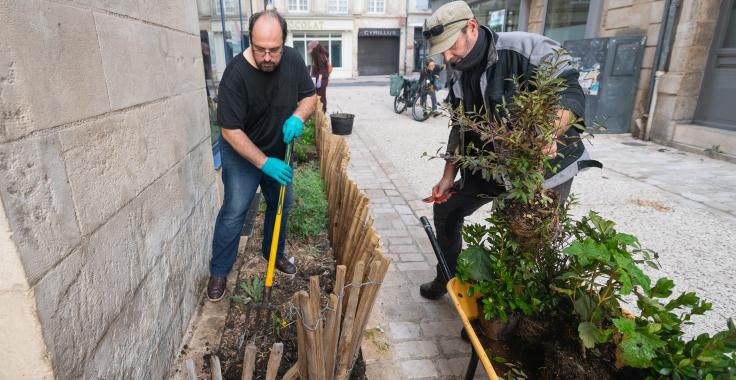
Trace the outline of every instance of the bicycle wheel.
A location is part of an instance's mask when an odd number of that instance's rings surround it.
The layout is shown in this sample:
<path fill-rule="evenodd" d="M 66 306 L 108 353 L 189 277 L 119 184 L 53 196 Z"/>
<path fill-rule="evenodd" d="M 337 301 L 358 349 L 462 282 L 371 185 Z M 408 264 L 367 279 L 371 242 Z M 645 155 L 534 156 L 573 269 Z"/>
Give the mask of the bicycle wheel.
<path fill-rule="evenodd" d="M 398 114 L 402 113 L 406 108 L 407 107 L 406 92 L 407 91 L 402 90 L 399 94 L 395 96 L 394 101 L 394 111 Z"/>
<path fill-rule="evenodd" d="M 412 114 L 413 118 L 417 121 L 424 121 L 428 119 L 432 112 L 431 105 L 427 104 L 427 93 L 422 93 L 416 97 L 412 105 Z"/>

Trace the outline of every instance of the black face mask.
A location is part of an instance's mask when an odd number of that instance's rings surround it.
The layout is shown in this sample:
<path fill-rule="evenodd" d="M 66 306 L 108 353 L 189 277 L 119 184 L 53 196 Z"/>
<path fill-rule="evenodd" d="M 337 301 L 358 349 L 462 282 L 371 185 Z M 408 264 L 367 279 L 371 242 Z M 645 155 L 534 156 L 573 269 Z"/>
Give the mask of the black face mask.
<path fill-rule="evenodd" d="M 487 51 L 487 40 L 488 38 L 484 29 L 479 28 L 478 38 L 474 46 L 468 54 L 464 58 L 453 65 L 454 69 L 462 71 L 466 71 L 481 63 L 483 61 Z"/>

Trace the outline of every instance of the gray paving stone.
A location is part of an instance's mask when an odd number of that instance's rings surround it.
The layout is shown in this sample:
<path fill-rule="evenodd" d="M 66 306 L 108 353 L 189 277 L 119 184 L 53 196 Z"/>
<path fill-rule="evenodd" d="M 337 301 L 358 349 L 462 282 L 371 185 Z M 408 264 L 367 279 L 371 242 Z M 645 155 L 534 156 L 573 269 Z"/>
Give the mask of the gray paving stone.
<path fill-rule="evenodd" d="M 430 269 L 414 272 L 409 276 L 408 275 L 409 280 L 412 284 L 417 286 L 434 279 L 436 275 L 436 268 L 433 266 L 430 267 Z"/>
<path fill-rule="evenodd" d="M 406 230 L 407 228 L 407 227 L 401 219 L 396 219 L 392 221 L 392 225 L 395 229 L 402 230 Z"/>
<path fill-rule="evenodd" d="M 420 326 L 422 333 L 425 337 L 458 337 L 463 326 L 462 322 L 458 317 L 457 319 L 437 322 L 435 321 L 424 321 L 420 322 Z"/>
<path fill-rule="evenodd" d="M 396 205 L 406 205 L 406 202 L 402 197 L 398 196 L 389 196 L 388 198 L 390 203 Z"/>
<path fill-rule="evenodd" d="M 403 272 L 396 271 L 386 275 L 383 281 L 383 286 L 389 287 L 396 286 L 401 286 L 405 285 L 408 280 Z"/>
<path fill-rule="evenodd" d="M 398 340 L 415 339 L 420 337 L 422 332 L 420 327 L 417 323 L 411 322 L 389 322 L 389 335 L 392 340 L 396 341 Z"/>
<path fill-rule="evenodd" d="M 401 366 L 403 375 L 407 378 L 412 379 L 418 379 L 432 377 L 436 377 L 438 374 L 433 362 L 429 360 L 409 360 L 401 362 Z"/>
<path fill-rule="evenodd" d="M 408 262 L 404 263 L 397 263 L 396 265 L 398 270 L 401 271 L 405 272 L 410 271 L 420 271 L 425 270 L 429 268 L 428 264 L 425 262 Z"/>
<path fill-rule="evenodd" d="M 386 317 L 386 320 L 394 322 L 418 321 L 422 319 L 424 315 L 424 311 L 411 300 L 398 304 L 388 303 L 383 295 L 377 302 Z"/>
<path fill-rule="evenodd" d="M 444 338 L 440 339 L 439 343 L 441 350 L 444 355 L 452 355 L 459 354 L 470 353 L 472 349 L 470 343 L 466 342 L 459 337 L 459 331 L 458 331 L 455 338 Z"/>
<path fill-rule="evenodd" d="M 418 252 L 418 249 L 416 245 L 412 244 L 408 245 L 391 245 L 390 250 L 393 253 L 413 253 Z"/>
<path fill-rule="evenodd" d="M 427 340 L 425 341 L 411 341 L 395 344 L 393 348 L 396 355 L 399 359 L 417 359 L 433 357 L 439 354 L 438 348 L 435 342 Z"/>
<path fill-rule="evenodd" d="M 408 237 L 410 232 L 407 230 L 396 230 L 390 229 L 392 230 L 380 230 L 379 232 L 382 238 L 383 237 Z"/>
<path fill-rule="evenodd" d="M 429 303 L 423 303 L 421 304 L 424 309 L 424 314 L 423 321 L 443 321 L 456 320 L 458 316 L 454 306 L 450 305 L 448 297 L 443 297 L 445 298 Z"/>
<path fill-rule="evenodd" d="M 395 205 L 394 207 L 396 211 L 400 214 L 409 215 L 413 215 L 413 211 L 408 206 L 404 205 Z"/>
<path fill-rule="evenodd" d="M 412 238 L 389 238 L 388 240 L 390 244 L 402 245 L 411 244 L 414 242 Z"/>
<path fill-rule="evenodd" d="M 406 262 L 414 262 L 425 261 L 425 257 L 421 254 L 410 253 L 408 254 L 399 254 L 401 261 Z"/>
<path fill-rule="evenodd" d="M 396 363 L 389 362 L 383 361 L 385 362 L 379 362 L 373 363 L 366 365 L 366 378 L 369 379 L 394 380 L 402 380 L 401 371 L 400 367 Z"/>
<path fill-rule="evenodd" d="M 385 194 L 390 197 L 400 197 L 401 195 L 398 191 L 394 190 L 385 190 Z M 393 175 L 394 178 L 395 177 L 399 175 L 397 175 Z M 393 177 L 392 176 L 390 174 L 389 178 Z"/>

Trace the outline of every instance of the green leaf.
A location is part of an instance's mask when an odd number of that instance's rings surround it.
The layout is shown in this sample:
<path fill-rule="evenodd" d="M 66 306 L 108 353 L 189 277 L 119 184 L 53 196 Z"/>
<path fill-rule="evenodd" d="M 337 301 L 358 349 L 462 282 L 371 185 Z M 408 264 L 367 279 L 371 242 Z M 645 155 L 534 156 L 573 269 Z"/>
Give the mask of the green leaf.
<path fill-rule="evenodd" d="M 484 281 L 489 281 L 493 279 L 494 275 L 491 269 L 492 261 L 489 252 L 480 247 L 472 246 L 462 251 L 458 258 L 458 270 L 466 274 L 472 280 L 477 282 Z"/>
<path fill-rule="evenodd" d="M 574 310 L 580 317 L 580 319 L 585 321 L 590 320 L 593 310 L 596 306 L 595 302 L 593 298 L 590 294 L 586 293 L 580 293 L 574 304 Z"/>
<path fill-rule="evenodd" d="M 640 333 L 634 332 L 630 334 L 626 334 L 621 344 L 623 350 L 622 355 L 623 360 L 632 367 L 639 368 L 646 368 L 650 366 L 651 360 L 657 356 L 656 350 L 664 346 L 666 344 L 655 337 L 651 337 Z"/>
<path fill-rule="evenodd" d="M 636 324 L 635 321 L 625 318 L 618 318 L 616 319 L 612 319 L 612 323 L 617 327 L 620 332 L 626 334 L 630 334 L 634 332 L 636 328 Z"/>
<path fill-rule="evenodd" d="M 613 333 L 613 329 L 600 329 L 594 324 L 590 322 L 581 322 L 578 327 L 579 336 L 585 347 L 591 349 L 597 344 L 604 343 L 610 340 Z"/>
<path fill-rule="evenodd" d="M 648 293 L 649 297 L 658 298 L 665 298 L 670 296 L 674 287 L 674 281 L 665 277 L 663 277 L 658 280 L 654 286 Z"/>

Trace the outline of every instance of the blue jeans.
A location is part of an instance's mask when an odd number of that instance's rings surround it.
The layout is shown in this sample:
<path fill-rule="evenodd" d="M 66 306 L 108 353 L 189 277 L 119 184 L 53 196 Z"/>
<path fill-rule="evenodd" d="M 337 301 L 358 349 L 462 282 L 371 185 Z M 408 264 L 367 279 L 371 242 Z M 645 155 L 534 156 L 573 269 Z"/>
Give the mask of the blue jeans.
<path fill-rule="evenodd" d="M 210 266 L 210 274 L 214 277 L 222 277 L 227 276 L 236 259 L 241 233 L 247 212 L 259 185 L 267 206 L 264 225 L 264 233 L 262 247 L 262 255 L 267 258 L 270 252 L 273 229 L 277 212 L 280 184 L 272 178 L 266 175 L 236 152 L 223 138 L 221 142 L 222 176 L 224 187 L 224 200 L 216 220 L 213 239 L 213 251 Z M 291 184 L 286 190 L 286 197 L 282 213 L 281 230 L 278 243 L 277 254 L 278 259 L 283 258 L 287 222 L 291 200 Z"/>

